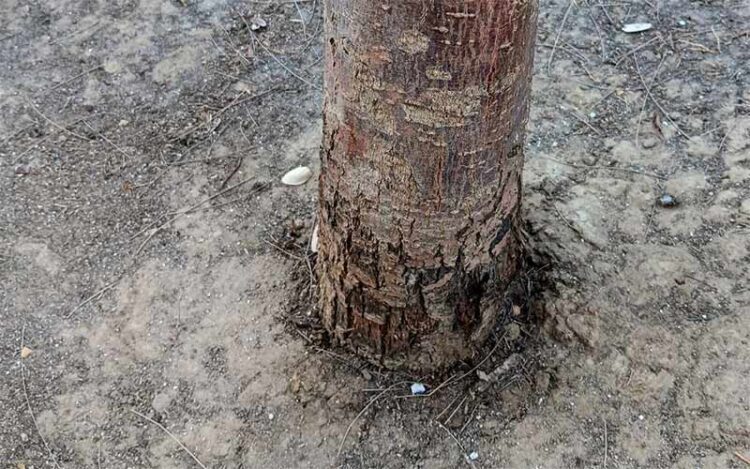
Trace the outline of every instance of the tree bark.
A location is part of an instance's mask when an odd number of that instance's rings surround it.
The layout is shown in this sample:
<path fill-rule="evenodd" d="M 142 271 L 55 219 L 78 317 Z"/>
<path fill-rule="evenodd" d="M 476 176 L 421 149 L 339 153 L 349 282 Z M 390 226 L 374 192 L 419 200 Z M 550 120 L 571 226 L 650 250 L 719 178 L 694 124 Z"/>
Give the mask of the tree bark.
<path fill-rule="evenodd" d="M 505 292 L 518 271 L 521 249 L 518 235 L 524 132 L 527 122 L 538 0 L 325 0 L 326 75 L 325 80 L 324 135 L 319 195 L 319 274 L 321 319 L 333 340 L 385 365 L 432 370 L 471 356 L 510 307 Z"/>

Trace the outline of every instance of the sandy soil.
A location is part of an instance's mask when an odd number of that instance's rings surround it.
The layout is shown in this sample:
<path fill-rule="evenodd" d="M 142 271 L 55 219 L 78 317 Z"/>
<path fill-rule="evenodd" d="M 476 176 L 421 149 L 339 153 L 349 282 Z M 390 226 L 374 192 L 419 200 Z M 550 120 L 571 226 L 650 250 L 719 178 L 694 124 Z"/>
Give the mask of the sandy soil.
<path fill-rule="evenodd" d="M 315 181 L 300 188 L 285 188 L 277 181 L 287 169 L 305 163 L 316 169 L 320 135 L 321 69 L 320 2 L 114 1 L 0 2 L 0 205 L 0 466 L 16 468 L 200 468 L 223 468 L 453 468 L 742 468 L 750 456 L 750 43 L 750 5 L 746 0 L 585 3 L 554 0 L 542 5 L 526 170 L 525 211 L 531 240 L 527 298 L 516 326 L 497 338 L 474 360 L 438 376 L 410 376 L 377 369 L 341 352 L 320 348 L 309 291 L 307 244 L 314 221 Z M 406 398 L 409 383 L 420 380 L 433 389 L 453 375 L 454 379 L 429 398 Z M 621 25 L 651 20 L 653 30 L 625 35 Z M 667 192 L 678 200 L 677 207 L 661 207 L 656 201 Z"/>

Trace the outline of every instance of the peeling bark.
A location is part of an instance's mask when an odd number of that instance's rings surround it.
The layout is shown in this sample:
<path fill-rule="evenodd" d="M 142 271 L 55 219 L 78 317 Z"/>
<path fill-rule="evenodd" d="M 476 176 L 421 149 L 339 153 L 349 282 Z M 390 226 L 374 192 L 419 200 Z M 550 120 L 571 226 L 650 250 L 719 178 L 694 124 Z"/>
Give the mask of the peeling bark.
<path fill-rule="evenodd" d="M 326 0 L 326 85 L 320 193 L 319 273 L 321 317 L 333 340 L 387 366 L 438 368 L 469 356 L 487 337 L 505 308 L 505 291 L 517 272 L 520 255 L 518 234 L 524 130 L 527 120 L 537 12 L 537 0 Z"/>

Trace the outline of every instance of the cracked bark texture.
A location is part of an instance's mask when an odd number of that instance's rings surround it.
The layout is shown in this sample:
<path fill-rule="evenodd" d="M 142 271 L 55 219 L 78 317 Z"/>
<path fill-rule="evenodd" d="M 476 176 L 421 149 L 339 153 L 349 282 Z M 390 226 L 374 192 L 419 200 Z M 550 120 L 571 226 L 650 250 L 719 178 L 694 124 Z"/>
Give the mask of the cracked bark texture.
<path fill-rule="evenodd" d="M 509 307 L 505 292 L 518 271 L 520 257 L 519 218 L 524 131 L 528 117 L 531 75 L 538 4 L 533 0 L 325 0 L 326 61 L 324 126 L 319 201 L 319 273 L 321 318 L 332 339 L 385 366 L 424 369 L 439 368 L 471 356 Z"/>

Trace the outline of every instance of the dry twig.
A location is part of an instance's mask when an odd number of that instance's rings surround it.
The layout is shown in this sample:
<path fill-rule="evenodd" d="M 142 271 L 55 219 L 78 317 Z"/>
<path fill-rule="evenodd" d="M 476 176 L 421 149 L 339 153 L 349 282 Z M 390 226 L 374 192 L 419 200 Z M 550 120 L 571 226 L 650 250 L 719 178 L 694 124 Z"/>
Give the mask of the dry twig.
<path fill-rule="evenodd" d="M 256 36 L 255 32 L 251 31 L 250 30 L 251 36 L 271 58 L 275 61 L 285 70 L 291 75 L 299 80 L 305 84 L 315 89 L 320 90 L 320 87 L 300 75 L 293 70 L 282 61 Z"/>
<path fill-rule="evenodd" d="M 347 428 L 342 438 L 337 452 L 336 459 L 340 457 L 345 442 L 353 426 L 356 422 L 375 402 L 381 398 L 386 394 L 398 386 L 406 384 L 406 382 L 402 381 L 389 386 L 370 400 L 366 405 L 355 417 L 350 423 Z"/>
<path fill-rule="evenodd" d="M 132 413 L 144 419 L 160 428 L 163 431 L 185 451 L 202 469 L 207 469 L 205 465 L 179 440 L 176 436 L 169 431 L 166 427 L 147 416 L 133 409 L 129 409 Z"/>
<path fill-rule="evenodd" d="M 37 433 L 47 451 L 49 456 L 52 460 L 55 467 L 62 469 L 43 435 L 40 430 L 34 413 L 30 403 L 25 375 L 25 368 L 22 357 L 19 361 L 21 375 L 22 387 L 27 408 Z M 21 343 L 20 347 L 22 351 L 26 343 L 24 340 L 25 336 L 25 323 L 22 327 L 21 336 Z"/>
<path fill-rule="evenodd" d="M 120 280 L 124 274 L 121 274 L 117 279 L 106 285 L 102 288 L 79 304 L 74 308 L 70 312 L 64 316 L 63 315 L 64 319 L 69 319 L 73 314 L 86 305 L 100 297 L 106 292 L 115 286 Z"/>
<path fill-rule="evenodd" d="M 538 157 L 540 158 L 554 162 L 558 164 L 564 165 L 576 168 L 585 169 L 590 169 L 609 170 L 626 172 L 650 177 L 659 180 L 665 180 L 666 178 L 657 174 L 647 172 L 628 168 L 617 167 L 613 166 L 602 166 L 596 165 L 588 166 L 569 163 L 552 158 L 548 157 L 540 156 Z"/>
<path fill-rule="evenodd" d="M 667 120 L 671 123 L 678 133 L 689 140 L 691 137 L 684 132 L 674 121 L 669 114 L 656 99 L 653 95 L 642 74 L 637 60 L 634 56 L 633 61 L 638 75 L 640 80 L 643 85 L 648 96 L 654 104 L 662 113 Z"/>
<path fill-rule="evenodd" d="M 72 131 L 67 128 L 67 127 L 57 123 L 49 118 L 39 110 L 37 106 L 29 99 L 27 97 L 27 102 L 32 109 L 36 113 L 44 120 L 54 127 L 62 131 L 80 139 L 87 141 L 91 140 L 86 137 Z"/>
<path fill-rule="evenodd" d="M 95 66 L 84 71 L 68 79 L 51 86 L 51 87 L 42 90 L 37 93 L 38 96 L 41 96 L 47 93 L 67 84 L 103 67 L 103 65 L 99 65 Z"/>
<path fill-rule="evenodd" d="M 750 466 L 750 458 L 748 458 L 743 455 L 738 451 L 735 451 L 734 454 L 739 460 Z"/>
<path fill-rule="evenodd" d="M 607 424 L 606 420 L 603 420 L 604 426 L 604 454 L 603 469 L 607 469 L 608 457 L 608 439 Z"/>
<path fill-rule="evenodd" d="M 137 256 L 149 241 L 159 232 L 165 227 L 182 216 L 190 213 L 205 204 L 247 183 L 254 179 L 254 176 L 241 181 L 230 187 L 220 191 L 213 195 L 191 206 L 184 208 L 172 213 L 174 216 L 155 228 L 154 227 L 135 252 L 134 256 Z M 154 222 L 129 239 L 131 240 L 136 238 L 147 231 L 149 227 L 155 225 Z"/>
<path fill-rule="evenodd" d="M 569 4 L 565 12 L 561 22 L 558 29 L 552 48 L 547 66 L 547 70 L 549 71 L 553 62 L 554 57 L 557 46 L 558 43 L 568 16 L 572 8 L 575 3 L 575 0 L 570 0 Z"/>
<path fill-rule="evenodd" d="M 424 394 L 396 396 L 399 398 L 423 398 L 430 397 L 436 393 L 444 387 L 458 382 L 471 375 L 485 363 L 494 353 L 500 347 L 500 342 L 499 340 L 490 351 L 478 364 L 465 373 L 456 378 L 455 375 L 451 376 L 429 392 Z"/>
<path fill-rule="evenodd" d="M 476 465 L 468 456 L 465 448 L 453 433 L 446 427 L 440 422 L 436 422 L 451 438 L 457 445 L 460 449 L 462 453 L 463 458 L 467 463 L 471 467 L 475 469 Z"/>

